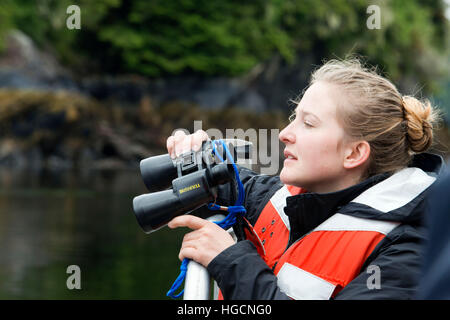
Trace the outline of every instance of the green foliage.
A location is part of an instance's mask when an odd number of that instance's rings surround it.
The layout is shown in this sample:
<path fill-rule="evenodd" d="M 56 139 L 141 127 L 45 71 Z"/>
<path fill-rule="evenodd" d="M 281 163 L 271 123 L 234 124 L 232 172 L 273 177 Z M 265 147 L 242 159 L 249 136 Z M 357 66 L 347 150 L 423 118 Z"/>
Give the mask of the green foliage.
<path fill-rule="evenodd" d="M 10 1 L 6 0 L 4 1 L 6 2 L 1 2 L 0 5 L 0 53 L 4 47 L 4 41 L 5 31 L 13 27 L 12 24 L 10 13 Z"/>
<path fill-rule="evenodd" d="M 123 61 L 122 68 L 128 71 L 139 72 L 152 76 L 160 76 L 166 74 L 178 74 L 192 71 L 208 75 L 220 74 L 227 75 L 243 74 L 260 61 L 269 58 L 275 51 L 280 51 L 287 60 L 292 59 L 293 53 L 289 46 L 289 39 L 282 30 L 265 17 L 265 1 L 259 0 L 246 4 L 239 1 L 219 1 L 213 0 L 187 1 L 174 1 L 157 0 L 153 1 L 133 1 L 119 16 L 116 12 L 111 14 L 104 20 L 115 21 L 98 31 L 99 40 L 110 45 L 110 53 L 115 60 Z"/>
<path fill-rule="evenodd" d="M 442 110 L 444 118 L 447 120 L 447 123 L 450 123 L 450 78 L 448 78 L 447 81 L 444 81 L 441 87 L 437 93 L 434 97 L 434 101 L 433 102 Z"/>
<path fill-rule="evenodd" d="M 82 72 L 98 71 L 120 73 L 136 73 L 152 77 L 157 77 L 190 73 L 205 75 L 217 75 L 232 76 L 244 74 L 256 65 L 266 61 L 277 53 L 288 63 L 294 63 L 302 58 L 305 53 L 312 53 L 317 60 L 356 53 L 369 57 L 369 62 L 382 65 L 384 69 L 394 81 L 410 76 L 430 85 L 424 89 L 436 90 L 434 80 L 444 72 L 448 72 L 448 36 L 449 24 L 444 15 L 445 7 L 443 0 L 392 0 L 388 1 L 346 0 L 257 0 L 249 1 L 227 0 L 97 0 L 52 0 L 40 1 L 18 0 L 3 0 L 0 6 L 0 33 L 12 27 L 19 28 L 32 37 L 40 46 L 51 46 L 65 63 Z M 81 7 L 81 30 L 67 30 L 65 23 L 67 18 L 66 7 L 75 3 Z M 375 3 L 381 7 L 381 30 L 370 30 L 366 27 L 367 7 Z"/>

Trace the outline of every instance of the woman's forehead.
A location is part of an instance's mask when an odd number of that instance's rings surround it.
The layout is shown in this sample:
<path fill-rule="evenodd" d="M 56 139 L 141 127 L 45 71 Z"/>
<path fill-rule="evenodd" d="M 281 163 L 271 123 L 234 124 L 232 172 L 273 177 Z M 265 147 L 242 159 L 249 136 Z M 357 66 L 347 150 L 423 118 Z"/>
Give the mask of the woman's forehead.
<path fill-rule="evenodd" d="M 339 93 L 338 87 L 333 85 L 325 82 L 315 82 L 306 90 L 296 109 L 305 113 L 310 113 L 320 118 L 325 118 L 336 115 L 336 110 L 338 102 L 341 98 L 342 93 Z"/>

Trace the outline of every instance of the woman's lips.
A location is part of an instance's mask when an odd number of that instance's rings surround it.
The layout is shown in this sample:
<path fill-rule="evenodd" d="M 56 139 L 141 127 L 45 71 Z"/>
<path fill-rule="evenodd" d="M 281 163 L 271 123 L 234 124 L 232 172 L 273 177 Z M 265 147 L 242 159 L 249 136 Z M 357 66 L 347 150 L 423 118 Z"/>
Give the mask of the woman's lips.
<path fill-rule="evenodd" d="M 293 154 L 286 150 L 284 151 L 284 155 L 286 159 L 284 160 L 284 164 L 289 164 L 287 163 L 295 162 L 297 159 Z"/>
<path fill-rule="evenodd" d="M 297 160 L 297 159 L 293 154 L 286 150 L 285 149 L 284 154 L 285 158 L 291 160 Z"/>

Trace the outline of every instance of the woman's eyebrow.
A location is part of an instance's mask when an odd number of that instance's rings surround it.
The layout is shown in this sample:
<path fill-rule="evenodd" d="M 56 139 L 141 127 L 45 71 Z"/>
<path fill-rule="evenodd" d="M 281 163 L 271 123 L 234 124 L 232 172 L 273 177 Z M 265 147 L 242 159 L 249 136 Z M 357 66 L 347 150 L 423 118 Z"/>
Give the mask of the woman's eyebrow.
<path fill-rule="evenodd" d="M 297 107 L 296 110 L 297 113 L 303 113 L 303 115 L 310 115 L 314 117 L 318 120 L 320 120 L 320 118 L 315 114 L 311 112 L 307 111 L 305 111 Z"/>

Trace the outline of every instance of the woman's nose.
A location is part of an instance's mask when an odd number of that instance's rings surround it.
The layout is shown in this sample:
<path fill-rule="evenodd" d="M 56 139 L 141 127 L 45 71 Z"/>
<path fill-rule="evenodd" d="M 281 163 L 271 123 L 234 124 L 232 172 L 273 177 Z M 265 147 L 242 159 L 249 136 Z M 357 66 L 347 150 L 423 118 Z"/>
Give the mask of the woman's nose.
<path fill-rule="evenodd" d="M 283 129 L 279 134 L 279 140 L 285 144 L 291 143 L 295 143 L 295 135 L 291 132 L 290 127 L 290 125 L 289 125 Z"/>

